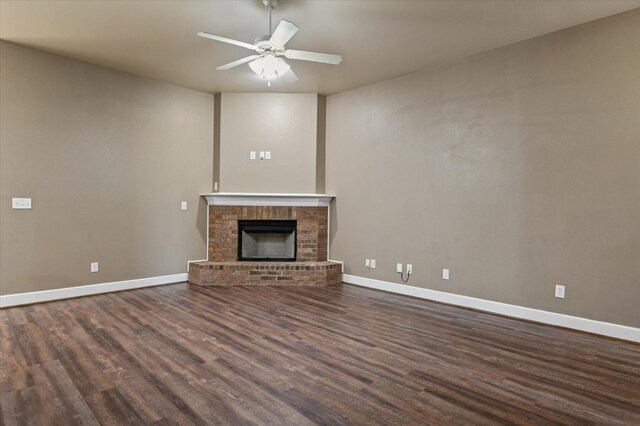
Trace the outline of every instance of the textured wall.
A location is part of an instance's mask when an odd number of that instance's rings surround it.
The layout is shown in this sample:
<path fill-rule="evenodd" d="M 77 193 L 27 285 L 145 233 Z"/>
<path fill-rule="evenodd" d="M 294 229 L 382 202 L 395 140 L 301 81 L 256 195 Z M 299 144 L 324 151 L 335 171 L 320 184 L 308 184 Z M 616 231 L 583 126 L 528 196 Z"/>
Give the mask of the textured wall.
<path fill-rule="evenodd" d="M 226 192 L 316 193 L 316 154 L 318 103 L 318 94 L 238 93 L 222 93 L 220 113 L 220 190 Z M 271 151 L 272 160 L 250 160 L 248 153 L 252 151 Z"/>
<path fill-rule="evenodd" d="M 2 294 L 9 294 L 186 272 L 186 260 L 206 258 L 206 207 L 198 194 L 212 191 L 213 96 L 165 84 L 0 41 L 0 288 Z M 11 209 L 11 197 L 33 197 L 33 209 L 25 211 Z M 91 261 L 100 261 L 100 273 L 89 273 Z M 188 211 L 180 211 L 180 200 L 189 201 Z"/>
<path fill-rule="evenodd" d="M 640 97 L 640 8 L 630 12 L 480 54 L 453 64 L 423 71 L 328 97 L 327 114 L 327 192 L 338 196 L 332 212 L 331 258 L 346 261 L 346 273 L 400 283 L 395 262 L 412 263 L 416 272 L 407 284 L 627 325 L 640 326 Z M 554 299 L 554 283 L 566 284 L 567 299 Z M 377 269 L 365 269 L 364 258 L 376 258 Z M 441 268 L 451 269 L 451 281 L 441 281 Z"/>

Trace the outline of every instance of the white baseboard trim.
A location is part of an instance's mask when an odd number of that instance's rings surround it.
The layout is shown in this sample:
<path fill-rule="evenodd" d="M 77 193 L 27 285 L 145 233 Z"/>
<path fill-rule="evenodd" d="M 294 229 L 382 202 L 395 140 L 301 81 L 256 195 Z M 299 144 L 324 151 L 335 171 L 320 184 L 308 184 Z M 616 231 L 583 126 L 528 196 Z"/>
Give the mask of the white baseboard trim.
<path fill-rule="evenodd" d="M 498 302 L 428 289 L 346 274 L 343 274 L 343 282 L 356 285 L 415 297 L 489 312 L 522 319 L 563 327 L 640 343 L 640 328 L 636 328 L 578 317 Z"/>
<path fill-rule="evenodd" d="M 175 283 L 187 281 L 187 273 L 176 274 L 122 281 L 80 286 L 24 293 L 5 295 L 0 296 L 0 308 L 37 303 L 104 293 Z"/>

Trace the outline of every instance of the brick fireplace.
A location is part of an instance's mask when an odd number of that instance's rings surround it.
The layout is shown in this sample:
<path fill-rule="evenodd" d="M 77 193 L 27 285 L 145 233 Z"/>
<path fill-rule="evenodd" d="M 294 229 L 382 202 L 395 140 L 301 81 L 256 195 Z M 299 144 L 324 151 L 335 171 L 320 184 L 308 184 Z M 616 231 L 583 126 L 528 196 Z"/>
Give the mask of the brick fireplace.
<path fill-rule="evenodd" d="M 189 282 L 198 285 L 217 285 L 221 286 L 242 285 L 319 286 L 341 283 L 341 264 L 327 260 L 328 227 L 328 207 L 333 197 L 313 194 L 233 194 L 217 193 L 207 195 L 209 220 L 208 239 L 208 261 L 190 263 L 189 271 Z M 267 258 L 258 256 L 261 260 L 256 262 L 249 256 L 242 256 L 242 247 L 239 243 L 243 225 L 247 223 L 255 227 L 255 231 L 273 234 L 268 227 L 271 223 L 285 223 L 292 228 L 295 236 L 295 258 L 286 260 L 271 261 Z M 290 239 L 286 244 L 292 244 Z"/>

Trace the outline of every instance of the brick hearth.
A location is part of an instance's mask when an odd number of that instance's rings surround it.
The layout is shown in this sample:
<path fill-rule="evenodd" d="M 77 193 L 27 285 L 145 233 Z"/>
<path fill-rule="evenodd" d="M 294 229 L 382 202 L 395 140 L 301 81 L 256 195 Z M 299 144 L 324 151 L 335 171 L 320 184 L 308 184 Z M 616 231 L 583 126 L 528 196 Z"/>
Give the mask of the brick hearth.
<path fill-rule="evenodd" d="M 236 285 L 268 285 L 291 286 L 323 286 L 341 283 L 341 265 L 334 262 L 199 262 L 196 267 L 189 267 L 189 282 L 194 284 L 227 286 Z"/>
<path fill-rule="evenodd" d="M 222 286 L 239 285 L 319 286 L 333 285 L 342 282 L 341 264 L 327 261 L 328 207 L 286 206 L 243 206 L 209 205 L 209 234 L 208 261 L 191 263 L 189 269 L 189 282 L 198 285 L 218 285 Z M 297 262 L 237 262 L 238 232 L 238 220 L 297 220 Z"/>

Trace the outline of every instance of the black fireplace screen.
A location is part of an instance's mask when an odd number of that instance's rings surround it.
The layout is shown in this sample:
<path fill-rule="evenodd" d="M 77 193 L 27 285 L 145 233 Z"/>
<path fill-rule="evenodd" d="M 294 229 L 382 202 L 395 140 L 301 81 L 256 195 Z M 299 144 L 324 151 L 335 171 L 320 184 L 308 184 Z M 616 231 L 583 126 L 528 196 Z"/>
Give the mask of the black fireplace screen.
<path fill-rule="evenodd" d="M 297 252 L 297 222 L 294 220 L 238 220 L 238 261 L 295 261 Z"/>

